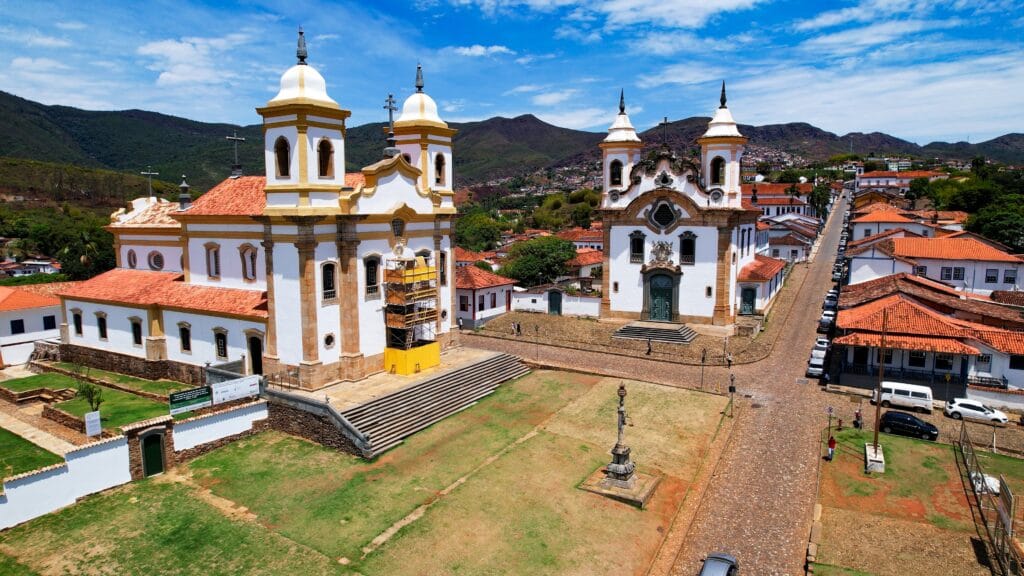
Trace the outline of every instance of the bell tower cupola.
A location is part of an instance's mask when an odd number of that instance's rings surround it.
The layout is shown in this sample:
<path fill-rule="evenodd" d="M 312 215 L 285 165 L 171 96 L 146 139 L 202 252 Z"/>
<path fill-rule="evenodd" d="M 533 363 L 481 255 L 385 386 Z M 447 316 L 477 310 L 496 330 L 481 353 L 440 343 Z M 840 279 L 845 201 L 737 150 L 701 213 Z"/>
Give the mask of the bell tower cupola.
<path fill-rule="evenodd" d="M 266 214 L 293 214 L 335 210 L 338 205 L 338 195 L 345 182 L 345 122 L 351 113 L 341 108 L 327 93 L 325 80 L 318 71 L 307 63 L 308 53 L 303 32 L 300 28 L 296 53 L 297 63 L 282 75 L 278 94 L 257 111 L 263 118 L 265 146 L 266 194 Z"/>
<path fill-rule="evenodd" d="M 703 188 L 707 191 L 718 189 L 722 191 L 729 207 L 741 207 L 741 160 L 747 138 L 742 135 L 727 105 L 725 81 L 723 81 L 721 90 L 720 103 L 704 135 L 697 140 L 701 148 L 701 163 Z"/>
<path fill-rule="evenodd" d="M 626 112 L 624 92 L 620 90 L 619 111 L 608 131 L 608 136 L 600 143 L 603 159 L 603 192 L 607 193 L 614 190 L 620 191 L 626 189 L 630 186 L 629 177 L 633 167 L 639 162 L 642 148 L 642 143 Z"/>
<path fill-rule="evenodd" d="M 395 146 L 400 150 L 404 159 L 410 164 L 421 171 L 420 185 L 423 191 L 432 190 L 444 194 L 454 191 L 452 158 L 453 148 L 453 138 L 457 131 L 448 127 L 438 114 L 437 104 L 425 91 L 422 65 L 417 65 L 415 85 L 415 92 L 405 100 L 399 117 L 394 123 Z"/>

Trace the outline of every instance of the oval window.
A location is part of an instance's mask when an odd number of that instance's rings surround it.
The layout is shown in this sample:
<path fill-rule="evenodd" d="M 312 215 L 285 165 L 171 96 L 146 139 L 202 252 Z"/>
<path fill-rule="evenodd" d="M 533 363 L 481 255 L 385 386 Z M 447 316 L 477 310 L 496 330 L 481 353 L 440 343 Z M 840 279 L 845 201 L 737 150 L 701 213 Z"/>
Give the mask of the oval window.
<path fill-rule="evenodd" d="M 154 251 L 149 254 L 148 259 L 149 263 L 149 267 L 154 270 L 162 270 L 164 266 L 164 257 L 160 252 Z"/>

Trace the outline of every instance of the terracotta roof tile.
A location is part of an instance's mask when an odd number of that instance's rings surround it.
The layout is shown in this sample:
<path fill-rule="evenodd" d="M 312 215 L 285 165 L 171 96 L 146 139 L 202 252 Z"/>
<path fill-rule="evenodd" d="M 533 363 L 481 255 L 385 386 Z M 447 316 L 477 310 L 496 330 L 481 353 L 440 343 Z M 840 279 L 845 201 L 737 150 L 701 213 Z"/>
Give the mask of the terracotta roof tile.
<path fill-rule="evenodd" d="M 1004 304 L 1021 307 L 1024 307 L 1024 291 L 1012 291 L 996 290 L 991 293 L 991 297 L 993 301 Z"/>
<path fill-rule="evenodd" d="M 921 237 L 921 235 L 898 227 L 863 238 L 858 240 L 847 243 L 847 249 L 857 248 L 863 245 L 869 245 L 886 238 L 901 233 L 906 237 Z"/>
<path fill-rule="evenodd" d="M 892 239 L 895 255 L 910 258 L 923 258 L 953 260 L 968 260 L 1021 263 L 1018 257 L 999 250 L 973 238 L 947 238 L 896 238 Z"/>
<path fill-rule="evenodd" d="M 56 297 L 60 293 L 74 286 L 81 284 L 81 281 L 70 281 L 66 282 L 53 282 L 37 284 L 29 284 L 16 287 L 21 290 L 43 296 Z"/>
<path fill-rule="evenodd" d="M 498 275 L 484 270 L 475 266 L 464 266 L 456 269 L 455 276 L 457 289 L 480 289 L 515 284 L 515 280 Z"/>
<path fill-rule="evenodd" d="M 777 237 L 769 237 L 769 245 L 780 245 L 807 246 L 808 242 L 797 237 L 793 234 L 786 234 L 785 236 Z"/>
<path fill-rule="evenodd" d="M 171 216 L 178 212 L 179 203 L 159 199 L 154 203 L 150 204 L 132 217 L 120 222 L 113 222 L 108 226 L 115 229 L 130 228 L 180 228 L 180 223 Z"/>
<path fill-rule="evenodd" d="M 770 230 L 771 226 L 769 223 L 765 222 L 759 220 L 756 224 L 756 228 L 759 232 L 760 231 Z"/>
<path fill-rule="evenodd" d="M 757 206 L 775 206 L 779 205 L 786 206 L 784 205 L 802 206 L 808 204 L 803 197 L 799 198 L 792 197 L 770 196 L 764 197 L 759 194 L 758 199 Z"/>
<path fill-rule="evenodd" d="M 953 338 L 923 337 L 915 336 L 887 335 L 885 340 L 886 347 L 904 350 L 975 355 L 981 352 L 977 349 Z M 847 335 L 836 337 L 832 344 L 852 346 L 862 346 L 877 347 L 881 346 L 881 334 L 856 332 Z"/>
<path fill-rule="evenodd" d="M 894 295 L 852 308 L 839 311 L 836 322 L 838 328 L 848 330 L 870 331 L 880 333 L 884 330 L 891 334 L 898 334 L 920 336 L 934 336 L 958 338 L 969 337 L 971 332 L 958 324 L 951 318 L 941 314 L 900 294 Z"/>
<path fill-rule="evenodd" d="M 31 291 L 24 290 L 19 288 L 0 286 L 0 311 L 5 312 L 10 311 L 44 307 L 59 306 L 60 302 L 59 298 L 49 295 L 38 294 Z"/>
<path fill-rule="evenodd" d="M 780 183 L 758 182 L 756 183 L 742 184 L 741 188 L 743 196 L 750 196 L 756 188 L 759 199 L 763 196 L 783 196 L 788 197 L 787 189 L 795 185 L 790 183 Z M 812 192 L 814 185 L 810 182 L 804 183 L 795 183 L 797 189 L 802 195 L 806 195 Z"/>
<path fill-rule="evenodd" d="M 569 266 L 575 267 L 599 264 L 603 264 L 604 253 L 603 251 L 594 249 L 579 249 L 576 256 L 568 261 Z"/>
<path fill-rule="evenodd" d="M 737 277 L 737 281 L 744 282 L 768 282 L 785 267 L 786 261 L 756 254 L 755 261 L 743 267 L 740 271 Z"/>
<path fill-rule="evenodd" d="M 563 239 L 575 242 L 603 242 L 603 231 L 601 230 L 586 229 L 580 228 L 572 228 L 557 233 L 556 236 Z"/>
<path fill-rule="evenodd" d="M 853 223 L 914 223 L 914 221 L 896 212 L 890 211 L 875 211 L 852 220 Z"/>
<path fill-rule="evenodd" d="M 119 269 L 114 269 L 62 291 L 60 295 L 68 299 L 81 298 L 134 306 L 155 306 L 258 318 L 267 318 L 267 303 L 266 292 L 260 291 L 202 286 L 185 283 L 180 273 Z"/>
<path fill-rule="evenodd" d="M 266 180 L 263 176 L 243 176 L 238 178 L 228 178 L 195 200 L 184 214 L 191 215 L 213 215 L 220 216 L 229 215 L 252 216 L 262 215 L 265 205 L 265 195 L 264 191 Z"/>
<path fill-rule="evenodd" d="M 474 263 L 488 259 L 487 258 L 484 253 L 476 252 L 457 246 L 454 249 L 455 262 L 469 262 Z"/>
<path fill-rule="evenodd" d="M 361 185 L 365 185 L 365 175 L 361 172 L 355 172 L 353 173 L 346 173 L 344 180 L 344 186 L 349 188 L 353 188 L 357 187 Z"/>
<path fill-rule="evenodd" d="M 929 178 L 947 175 L 941 172 L 927 171 L 904 171 L 900 172 L 888 171 L 874 171 L 864 173 L 858 176 L 859 179 L 874 178 L 898 178 L 902 179 Z"/>

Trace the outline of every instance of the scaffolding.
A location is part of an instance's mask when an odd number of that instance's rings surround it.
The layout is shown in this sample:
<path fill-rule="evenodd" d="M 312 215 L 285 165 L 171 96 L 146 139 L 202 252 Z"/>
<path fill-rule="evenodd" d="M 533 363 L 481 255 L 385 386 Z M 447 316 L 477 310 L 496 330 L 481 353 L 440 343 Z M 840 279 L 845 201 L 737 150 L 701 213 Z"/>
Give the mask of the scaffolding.
<path fill-rule="evenodd" d="M 385 320 L 387 335 L 386 366 L 391 373 L 409 374 L 439 364 L 440 349 L 436 339 L 436 325 L 438 317 L 437 269 L 430 265 L 425 256 L 390 259 L 385 262 L 384 280 L 386 285 L 385 296 Z"/>

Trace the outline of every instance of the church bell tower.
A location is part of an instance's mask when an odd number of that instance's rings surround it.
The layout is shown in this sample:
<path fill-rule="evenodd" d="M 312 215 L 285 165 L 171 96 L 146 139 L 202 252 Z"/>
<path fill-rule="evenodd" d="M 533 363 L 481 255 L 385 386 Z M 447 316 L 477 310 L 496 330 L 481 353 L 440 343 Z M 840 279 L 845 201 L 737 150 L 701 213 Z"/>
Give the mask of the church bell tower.
<path fill-rule="evenodd" d="M 741 134 L 726 104 L 726 88 L 723 80 L 720 99 L 720 105 L 709 124 L 706 132 L 698 141 L 701 148 L 701 167 L 703 188 L 707 191 L 721 190 L 728 207 L 737 208 L 741 207 L 741 180 L 740 163 L 747 138 Z"/>

